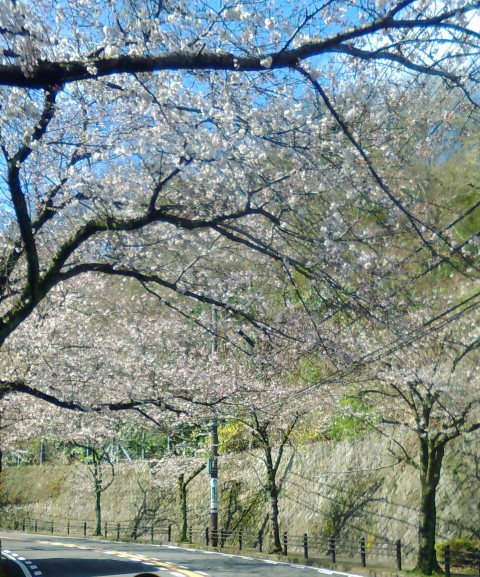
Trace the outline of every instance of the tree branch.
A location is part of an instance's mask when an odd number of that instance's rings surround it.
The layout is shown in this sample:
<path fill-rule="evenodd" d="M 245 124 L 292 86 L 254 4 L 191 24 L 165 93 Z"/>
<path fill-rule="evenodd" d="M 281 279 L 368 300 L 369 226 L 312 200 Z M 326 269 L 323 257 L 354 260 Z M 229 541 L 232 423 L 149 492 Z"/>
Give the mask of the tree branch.
<path fill-rule="evenodd" d="M 50 122 L 54 116 L 56 95 L 57 97 L 58 88 L 49 88 L 46 92 L 43 111 L 40 119 L 33 130 L 30 142 L 25 142 L 15 155 L 9 159 L 7 157 L 8 165 L 8 182 L 17 221 L 26 255 L 28 268 L 28 291 L 33 297 L 37 290 L 40 274 L 39 261 L 31 221 L 25 196 L 22 190 L 20 179 L 20 169 L 22 165 L 27 159 L 33 150 L 31 143 L 39 141 L 45 133 Z"/>
<path fill-rule="evenodd" d="M 415 30 L 431 28 L 442 25 L 451 18 L 458 17 L 480 6 L 478 1 L 468 3 L 461 7 L 450 10 L 444 10 L 436 16 L 429 18 L 414 18 L 410 20 L 395 20 L 394 16 L 412 2 L 405 1 L 399 3 L 388 12 L 372 21 L 324 38 L 309 41 L 294 49 L 286 49 L 289 43 L 277 52 L 244 55 L 227 52 L 211 52 L 207 50 L 183 51 L 152 55 L 122 55 L 115 57 L 88 57 L 80 60 L 53 62 L 41 59 L 27 70 L 20 64 L 6 64 L 0 66 L 0 85 L 5 85 L 29 88 L 44 88 L 54 84 L 63 84 L 117 74 L 131 74 L 167 70 L 203 70 L 266 71 L 265 61 L 270 62 L 269 69 L 295 68 L 301 60 L 337 51 L 342 51 L 358 58 L 376 59 L 377 51 L 358 53 L 349 49 L 352 41 L 385 30 Z M 453 81 L 458 81 L 457 77 L 442 69 L 427 68 L 429 74 L 439 74 Z M 415 67 L 415 63 L 406 59 L 400 63 L 407 67 Z M 465 28 L 464 34 L 472 32 Z"/>

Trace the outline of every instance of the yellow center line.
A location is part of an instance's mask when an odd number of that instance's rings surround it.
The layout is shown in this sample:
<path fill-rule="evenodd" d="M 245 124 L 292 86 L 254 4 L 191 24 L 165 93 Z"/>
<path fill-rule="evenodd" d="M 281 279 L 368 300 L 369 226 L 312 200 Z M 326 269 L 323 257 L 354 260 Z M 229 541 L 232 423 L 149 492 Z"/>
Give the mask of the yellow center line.
<path fill-rule="evenodd" d="M 144 556 L 117 551 L 112 550 L 108 552 L 117 556 L 143 561 L 150 563 L 153 565 L 165 568 L 171 571 L 183 574 L 187 577 L 203 577 L 201 574 L 185 569 L 178 567 L 167 562 L 164 562 Z"/>
<path fill-rule="evenodd" d="M 94 551 L 106 554 L 112 554 L 116 556 L 128 559 L 133 559 L 139 561 L 144 561 L 156 566 L 162 567 L 175 572 L 180 573 L 188 577 L 204 577 L 204 576 L 196 572 L 181 568 L 167 562 L 164 562 L 144 556 L 122 551 L 108 550 L 108 553 L 104 550 L 89 546 L 52 541 L 40 540 L 35 540 L 33 541 L 39 544 L 59 546 L 69 548 Z M 28 542 L 26 539 L 2 536 L 0 534 L 0 538 L 16 541 Z"/>

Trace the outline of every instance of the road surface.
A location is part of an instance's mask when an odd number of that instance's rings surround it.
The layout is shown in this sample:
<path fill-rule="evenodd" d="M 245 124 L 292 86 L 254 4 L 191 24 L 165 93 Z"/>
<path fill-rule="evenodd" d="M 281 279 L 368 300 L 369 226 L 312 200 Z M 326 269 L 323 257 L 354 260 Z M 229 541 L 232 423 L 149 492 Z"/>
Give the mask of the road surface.
<path fill-rule="evenodd" d="M 23 577 L 133 577 L 141 573 L 150 573 L 157 576 L 168 577 L 319 577 L 319 575 L 335 577 L 346 577 L 350 574 L 263 559 L 248 557 L 248 555 L 233 555 L 217 552 L 196 550 L 172 545 L 153 545 L 137 543 L 125 543 L 35 535 L 6 531 L 0 533 L 4 555 L 15 561 Z"/>

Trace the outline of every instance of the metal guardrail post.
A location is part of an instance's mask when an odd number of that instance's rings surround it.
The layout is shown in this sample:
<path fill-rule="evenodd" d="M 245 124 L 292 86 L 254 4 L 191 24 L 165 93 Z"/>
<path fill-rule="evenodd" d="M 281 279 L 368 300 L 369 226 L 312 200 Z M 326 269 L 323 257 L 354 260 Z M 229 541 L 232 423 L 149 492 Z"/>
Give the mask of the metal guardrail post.
<path fill-rule="evenodd" d="M 366 567 L 366 542 L 365 537 L 362 537 L 360 540 L 360 547 L 361 563 L 362 567 Z"/>
<path fill-rule="evenodd" d="M 331 555 L 331 559 L 333 564 L 337 563 L 336 562 L 336 540 L 334 536 L 335 535 L 331 535 L 329 542 L 330 546 L 329 552 Z"/>
<path fill-rule="evenodd" d="M 234 543 L 236 535 L 238 540 L 238 550 L 242 551 L 244 547 L 245 534 L 243 530 L 231 531 L 222 528 L 215 532 L 215 538 L 220 540 L 220 548 L 224 547 L 230 537 Z M 451 547 L 447 544 L 444 549 L 444 555 L 445 577 L 451 577 Z M 332 564 L 336 564 L 337 550 L 336 544 L 338 539 L 332 534 L 329 538 L 329 549 L 327 553 L 331 558 Z M 397 571 L 402 571 L 402 544 L 399 538 L 394 544 Z M 363 536 L 359 542 L 359 547 L 362 567 L 366 567 L 366 540 Z M 303 552 L 305 560 L 309 558 L 309 544 L 308 533 L 304 533 L 302 539 L 298 544 L 303 545 Z M 24 516 L 21 520 L 17 518 L 13 519 L 14 530 L 21 530 L 25 532 L 27 528 L 27 520 Z M 282 547 L 284 556 L 288 556 L 288 531 L 284 531 L 282 537 Z M 259 552 L 263 552 L 264 540 L 264 532 L 260 528 L 257 540 Z M 55 520 L 43 521 L 43 527 L 53 534 L 55 529 Z M 204 533 L 206 546 L 210 546 L 213 536 L 207 525 Z M 150 542 L 154 542 L 155 525 L 143 527 L 143 531 L 150 533 Z M 480 555 L 476 554 L 472 559 L 480 577 Z M 30 526 L 37 534 L 39 529 L 39 522 L 36 518 L 30 522 Z M 138 536 L 139 525 L 135 523 L 132 533 L 133 540 L 137 540 Z M 66 534 L 70 536 L 72 529 L 72 521 L 66 520 Z M 168 525 L 167 530 L 167 540 L 171 543 L 172 535 L 172 525 Z M 121 524 L 119 521 L 116 525 L 116 538 L 120 541 Z M 193 544 L 193 528 L 191 525 L 188 530 L 190 544 Z M 108 521 L 104 522 L 104 537 L 108 537 Z M 87 520 L 83 524 L 83 536 L 87 537 Z M 388 549 L 391 553 L 393 548 L 391 543 Z M 1 554 L 1 541 L 0 543 L 0 556 Z"/>
<path fill-rule="evenodd" d="M 396 543 L 396 558 L 397 568 L 399 571 L 402 570 L 402 561 L 401 544 L 401 540 L 397 540 Z"/>
<path fill-rule="evenodd" d="M 444 549 L 444 553 L 445 573 L 445 577 L 450 577 L 451 573 L 451 552 L 450 545 L 446 545 Z"/>

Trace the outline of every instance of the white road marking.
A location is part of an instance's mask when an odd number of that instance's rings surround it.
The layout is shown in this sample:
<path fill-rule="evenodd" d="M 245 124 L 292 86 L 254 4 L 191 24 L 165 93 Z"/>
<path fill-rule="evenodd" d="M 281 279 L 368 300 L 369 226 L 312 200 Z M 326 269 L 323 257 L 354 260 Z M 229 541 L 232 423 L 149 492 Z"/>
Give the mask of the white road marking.
<path fill-rule="evenodd" d="M 219 555 L 232 558 L 239 558 L 251 561 L 262 561 L 267 564 L 278 565 L 287 565 L 299 569 L 311 569 L 320 574 L 331 576 L 352 577 L 364 577 L 357 574 L 338 571 L 334 571 L 322 568 L 294 564 L 265 559 L 254 558 L 242 555 L 229 554 L 216 551 L 209 551 L 198 549 L 186 548 L 173 545 L 157 545 L 157 547 L 165 547 L 171 549 L 179 549 L 211 555 Z M 72 547 L 83 550 L 93 550 L 110 555 L 114 555 L 121 558 L 139 562 L 149 566 L 155 566 L 157 571 L 170 571 L 170 574 L 175 577 L 186 577 L 178 571 L 173 571 L 168 567 L 161 567 L 148 561 L 158 561 L 164 563 L 159 558 L 150 557 L 136 558 L 127 553 L 122 553 L 109 550 L 107 551 L 86 546 L 72 545 L 62 543 L 46 542 L 38 542 L 53 545 L 60 545 L 68 547 Z M 42 577 L 42 572 L 36 565 L 17 554 L 12 552 L 8 549 L 4 549 L 5 556 L 18 564 L 26 577 L 33 577 L 29 569 L 36 570 L 33 574 L 36 577 Z M 196 571 L 199 575 L 203 575 L 209 577 L 209 573 L 200 571 Z M 177 565 L 179 569 L 189 570 L 187 566 Z"/>
<path fill-rule="evenodd" d="M 32 577 L 32 573 L 30 572 L 29 568 L 20 561 L 9 551 L 7 553 L 7 550 L 3 550 L 3 555 L 18 565 L 22 571 L 25 577 Z M 37 577 L 42 575 L 43 574 L 39 571 L 38 573 L 34 573 Z"/>
<path fill-rule="evenodd" d="M 249 560 L 253 560 L 255 559 L 251 557 L 238 555 L 237 557 L 242 559 Z"/>

